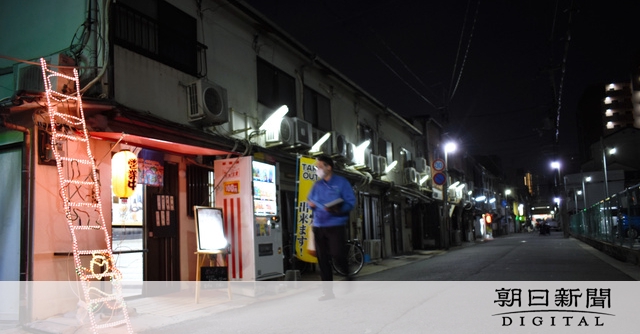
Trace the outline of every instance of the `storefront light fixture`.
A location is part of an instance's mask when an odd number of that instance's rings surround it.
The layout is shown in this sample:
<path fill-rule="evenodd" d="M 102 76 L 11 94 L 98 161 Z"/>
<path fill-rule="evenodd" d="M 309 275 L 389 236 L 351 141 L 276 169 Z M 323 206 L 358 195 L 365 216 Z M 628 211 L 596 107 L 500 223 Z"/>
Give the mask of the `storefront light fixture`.
<path fill-rule="evenodd" d="M 475 201 L 478 202 L 484 202 L 486 200 L 486 196 L 482 195 L 483 196 L 479 196 L 475 198 Z"/>
<path fill-rule="evenodd" d="M 267 119 L 258 129 L 262 131 L 274 126 L 277 126 L 283 117 L 287 114 L 289 110 L 287 106 L 283 105 L 267 118 Z"/>
<path fill-rule="evenodd" d="M 385 169 L 384 173 L 386 174 L 393 170 L 397 164 L 397 160 L 395 160 L 389 164 Z"/>
<path fill-rule="evenodd" d="M 310 152 L 318 152 L 320 151 L 320 147 L 330 138 L 331 134 L 330 132 L 327 132 L 314 144 L 310 150 Z"/>
<path fill-rule="evenodd" d="M 489 201 L 490 204 L 492 204 L 496 202 L 496 199 L 495 198 L 491 198 Z"/>
<path fill-rule="evenodd" d="M 360 165 L 365 165 L 364 157 L 365 153 L 365 150 L 369 147 L 370 143 L 370 140 L 367 140 L 355 147 L 354 154 L 356 158 Z"/>
<path fill-rule="evenodd" d="M 424 175 L 426 176 L 423 176 L 420 180 L 419 184 L 421 185 L 429 179 L 429 175 Z"/>
<path fill-rule="evenodd" d="M 460 182 L 458 181 L 457 181 L 453 183 L 448 187 L 448 189 L 452 189 L 457 187 L 458 186 Z"/>

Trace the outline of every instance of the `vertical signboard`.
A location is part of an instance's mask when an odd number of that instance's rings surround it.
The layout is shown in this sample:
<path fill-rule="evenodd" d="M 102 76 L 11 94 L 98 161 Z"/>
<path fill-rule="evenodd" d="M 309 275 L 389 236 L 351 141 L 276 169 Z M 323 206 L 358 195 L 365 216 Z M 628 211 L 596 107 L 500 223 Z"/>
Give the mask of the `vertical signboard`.
<path fill-rule="evenodd" d="M 318 178 L 315 172 L 315 158 L 299 157 L 298 161 L 297 186 L 297 198 L 295 232 L 295 239 L 294 244 L 296 257 L 306 262 L 317 263 L 317 258 L 309 254 L 307 250 L 307 246 L 312 223 L 312 212 L 307 202 L 307 197 L 314 183 Z"/>
<path fill-rule="evenodd" d="M 252 157 L 240 157 L 214 161 L 214 167 L 215 175 L 214 180 L 216 187 L 215 193 L 217 206 L 222 208 L 224 213 L 224 226 L 230 246 L 230 252 L 228 262 L 230 280 L 255 280 L 254 233 L 253 229 L 254 225 L 252 185 Z"/>

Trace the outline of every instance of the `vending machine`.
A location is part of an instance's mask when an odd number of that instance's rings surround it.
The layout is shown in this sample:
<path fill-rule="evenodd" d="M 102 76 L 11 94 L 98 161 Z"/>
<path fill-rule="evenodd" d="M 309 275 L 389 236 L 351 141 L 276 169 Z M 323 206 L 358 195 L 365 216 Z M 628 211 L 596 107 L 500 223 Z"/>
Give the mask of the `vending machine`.
<path fill-rule="evenodd" d="M 215 205 L 223 209 L 225 233 L 230 245 L 230 252 L 228 260 L 230 280 L 248 281 L 265 280 L 284 276 L 282 240 L 282 227 L 279 217 L 277 194 L 277 165 L 254 161 L 252 157 L 238 157 L 214 161 Z"/>

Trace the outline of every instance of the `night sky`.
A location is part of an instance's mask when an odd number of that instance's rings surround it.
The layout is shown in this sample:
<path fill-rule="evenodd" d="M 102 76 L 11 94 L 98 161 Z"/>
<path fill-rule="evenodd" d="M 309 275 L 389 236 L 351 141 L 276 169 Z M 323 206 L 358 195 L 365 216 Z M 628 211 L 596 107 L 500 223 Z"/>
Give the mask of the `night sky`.
<path fill-rule="evenodd" d="M 637 26 L 640 1 L 545 1 L 411 0 L 407 1 L 375 0 L 275 0 L 271 1 L 249 0 L 245 1 L 286 31 L 305 46 L 398 114 L 405 116 L 430 115 L 444 125 L 449 136 L 456 140 L 472 155 L 498 155 L 510 175 L 518 168 L 542 174 L 551 173 L 549 162 L 559 156 L 565 162 L 577 154 L 576 121 L 576 105 L 587 86 L 629 80 L 631 59 L 638 47 L 633 36 Z M 557 133 L 558 109 L 560 126 Z"/>

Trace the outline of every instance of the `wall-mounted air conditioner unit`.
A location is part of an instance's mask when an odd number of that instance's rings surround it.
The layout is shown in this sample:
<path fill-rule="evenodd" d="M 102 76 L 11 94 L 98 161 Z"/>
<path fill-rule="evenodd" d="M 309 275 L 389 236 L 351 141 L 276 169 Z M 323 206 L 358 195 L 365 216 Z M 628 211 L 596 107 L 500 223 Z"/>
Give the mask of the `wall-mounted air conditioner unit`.
<path fill-rule="evenodd" d="M 33 60 L 39 65 L 24 63 L 15 64 L 13 69 L 15 86 L 15 91 L 44 92 L 45 88 L 43 78 L 42 69 L 39 64 L 40 60 Z M 70 57 L 63 54 L 56 54 L 44 58 L 52 71 L 61 73 L 69 76 L 73 76 L 73 69 L 70 67 L 75 65 L 75 61 Z M 74 93 L 76 89 L 74 81 L 58 76 L 51 76 L 50 79 L 52 90 L 67 95 Z M 57 66 L 71 66 L 68 68 Z"/>
<path fill-rule="evenodd" d="M 207 126 L 223 124 L 229 121 L 229 114 L 226 89 L 212 82 L 205 79 L 200 79 L 195 82 L 187 86 L 188 118 L 189 122 L 195 123 L 201 126 Z"/>
<path fill-rule="evenodd" d="M 313 139 L 312 128 L 311 124 L 301 119 L 294 117 L 292 119 L 294 123 L 295 127 L 294 144 L 302 146 L 308 148 L 313 145 Z"/>
<path fill-rule="evenodd" d="M 372 173 L 377 175 L 381 174 L 380 167 L 380 156 L 378 155 L 372 155 L 371 157 L 371 161 L 372 165 L 371 170 Z"/>
<path fill-rule="evenodd" d="M 377 159 L 378 157 L 379 171 L 380 169 L 379 174 L 381 175 L 385 175 L 386 173 L 385 171 L 388 165 L 387 160 L 387 158 L 383 156 L 378 156 Z"/>
<path fill-rule="evenodd" d="M 330 149 L 328 153 L 335 158 L 347 159 L 348 154 L 347 149 L 347 141 L 345 136 L 335 131 L 331 131 L 331 136 L 328 141 Z"/>
<path fill-rule="evenodd" d="M 416 171 L 420 174 L 425 174 L 427 171 L 427 167 L 428 167 L 426 158 L 421 157 L 419 157 L 415 159 L 415 167 Z"/>
<path fill-rule="evenodd" d="M 419 181 L 419 175 L 414 167 L 405 167 L 404 170 L 404 183 L 406 184 L 417 185 Z"/>
<path fill-rule="evenodd" d="M 373 261 L 381 259 L 381 248 L 382 250 L 381 243 L 381 239 L 373 239 L 369 240 L 364 240 L 363 243 L 363 250 L 365 254 L 365 255 L 369 255 L 369 259 Z"/>
<path fill-rule="evenodd" d="M 279 123 L 274 126 L 270 127 L 266 129 L 266 134 L 265 141 L 268 147 L 275 146 L 289 146 L 294 145 L 295 141 L 295 124 L 293 119 L 285 116 L 281 119 Z"/>

